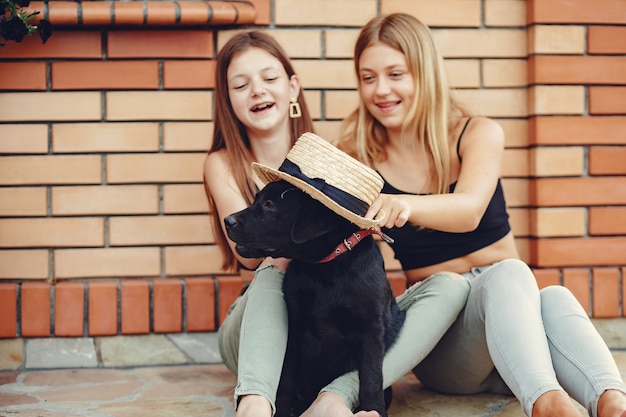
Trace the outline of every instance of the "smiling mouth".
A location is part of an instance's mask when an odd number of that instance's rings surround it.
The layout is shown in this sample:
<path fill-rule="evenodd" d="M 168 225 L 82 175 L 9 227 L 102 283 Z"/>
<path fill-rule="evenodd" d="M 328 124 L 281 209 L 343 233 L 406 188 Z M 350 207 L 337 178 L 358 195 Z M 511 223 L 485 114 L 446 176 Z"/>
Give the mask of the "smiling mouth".
<path fill-rule="evenodd" d="M 260 104 L 253 106 L 250 110 L 255 113 L 258 112 L 272 108 L 275 104 L 273 103 L 260 103 Z"/>

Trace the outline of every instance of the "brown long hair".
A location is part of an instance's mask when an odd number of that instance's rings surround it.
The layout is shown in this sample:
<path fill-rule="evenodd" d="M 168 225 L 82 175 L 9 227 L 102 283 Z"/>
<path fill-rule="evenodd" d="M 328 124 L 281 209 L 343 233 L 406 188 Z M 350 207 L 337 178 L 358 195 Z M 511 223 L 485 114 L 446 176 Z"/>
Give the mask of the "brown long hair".
<path fill-rule="evenodd" d="M 417 140 L 425 149 L 430 161 L 431 177 L 438 193 L 446 193 L 449 189 L 450 133 L 458 120 L 466 113 L 453 97 L 448 82 L 443 60 L 436 47 L 429 28 L 415 17 L 404 13 L 396 13 L 377 17 L 370 20 L 362 29 L 355 45 L 354 62 L 357 77 L 359 77 L 360 58 L 365 49 L 376 42 L 380 42 L 402 53 L 406 58 L 409 70 L 414 77 L 417 92 L 406 119 L 403 124 L 403 137 L 409 140 Z M 345 119 L 343 127 L 342 147 L 370 165 L 374 162 L 386 159 L 385 147 L 389 141 L 385 127 L 376 120 L 361 102 L 356 110 Z"/>
<path fill-rule="evenodd" d="M 251 30 L 238 33 L 228 40 L 218 53 L 216 58 L 214 131 L 212 143 L 208 153 L 215 152 L 224 148 L 238 188 L 247 203 L 251 204 L 257 191 L 256 187 L 251 177 L 250 165 L 253 160 L 253 156 L 250 150 L 250 142 L 245 127 L 237 118 L 232 107 L 229 97 L 227 74 L 228 68 L 234 56 L 253 47 L 262 49 L 278 59 L 284 68 L 289 78 L 296 74 L 286 53 L 277 41 L 268 34 L 258 30 Z M 237 262 L 224 234 L 214 200 L 208 188 L 205 177 L 204 183 L 210 209 L 214 234 L 223 256 L 223 270 L 237 271 Z M 302 90 L 297 99 L 303 115 L 299 118 L 290 119 L 290 126 L 292 145 L 301 134 L 308 131 L 313 131 L 313 124 Z"/>

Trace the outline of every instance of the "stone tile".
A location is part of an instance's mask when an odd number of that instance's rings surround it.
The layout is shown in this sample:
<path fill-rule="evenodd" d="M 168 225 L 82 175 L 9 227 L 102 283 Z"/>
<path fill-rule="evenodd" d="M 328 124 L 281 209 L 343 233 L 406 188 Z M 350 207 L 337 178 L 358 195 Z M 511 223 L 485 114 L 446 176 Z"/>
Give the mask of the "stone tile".
<path fill-rule="evenodd" d="M 0 370 L 16 370 L 22 365 L 23 359 L 23 339 L 0 339 Z"/>
<path fill-rule="evenodd" d="M 133 381 L 135 382 L 115 383 L 96 383 L 85 386 L 73 386 L 62 388 L 58 388 L 51 390 L 42 390 L 37 393 L 38 398 L 50 403 L 75 402 L 81 402 L 86 403 L 130 399 L 143 387 L 143 381 Z"/>
<path fill-rule="evenodd" d="M 52 387 L 77 386 L 91 384 L 132 382 L 137 380 L 138 378 L 134 373 L 124 370 L 95 368 L 93 369 L 73 369 L 49 371 L 34 371 L 25 373 L 22 379 L 22 385 L 29 387 Z"/>
<path fill-rule="evenodd" d="M 117 367 L 182 364 L 189 362 L 184 354 L 164 335 L 143 335 L 141 336 L 125 336 L 103 337 L 97 338 L 97 345 L 102 363 L 105 367 Z"/>
<path fill-rule="evenodd" d="M 174 343 L 189 357 L 196 363 L 222 363 L 222 359 L 219 350 L 217 342 L 217 332 L 212 332 L 208 333 L 187 333 L 171 334 L 167 337 Z"/>
<path fill-rule="evenodd" d="M 38 338 L 26 340 L 26 368 L 30 369 L 35 368 L 43 369 L 50 368 L 89 368 L 98 366 L 97 356 L 92 338 Z"/>
<path fill-rule="evenodd" d="M 613 349 L 626 349 L 626 319 L 616 318 L 618 319 L 592 319 L 592 321 L 597 330 L 610 348 Z"/>
<path fill-rule="evenodd" d="M 12 393 L 8 393 L 0 392 L 0 405 L 7 405 L 30 404 L 37 403 L 38 399 L 30 395 L 26 394 Z"/>
<path fill-rule="evenodd" d="M 140 416 L 161 417 L 179 417 L 183 416 L 206 417 L 219 417 L 231 415 L 224 412 L 225 405 L 219 401 L 192 397 L 187 398 L 171 398 L 158 400 L 136 401 L 102 405 L 90 411 L 99 415 L 109 415 L 117 417 L 136 417 Z"/>

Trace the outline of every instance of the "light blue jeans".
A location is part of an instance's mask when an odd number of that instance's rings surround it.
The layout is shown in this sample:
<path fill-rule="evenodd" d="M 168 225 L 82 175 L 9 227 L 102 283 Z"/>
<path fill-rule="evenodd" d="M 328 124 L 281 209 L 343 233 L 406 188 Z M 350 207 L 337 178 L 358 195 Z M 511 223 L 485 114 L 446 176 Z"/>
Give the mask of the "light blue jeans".
<path fill-rule="evenodd" d="M 550 286 L 539 291 L 532 272 L 525 263 L 517 260 L 507 260 L 485 267 L 474 268 L 464 275 L 470 280 L 472 288 L 465 308 L 450 329 L 427 358 L 414 369 L 415 374 L 426 387 L 445 393 L 467 394 L 481 392 L 512 393 L 518 398 L 526 415 L 531 416 L 533 404 L 540 395 L 551 390 L 565 391 L 587 408 L 590 415 L 597 417 L 597 404 L 600 395 L 608 389 L 626 390 L 618 369 L 607 346 L 572 293 L 563 286 Z"/>
<path fill-rule="evenodd" d="M 240 396 L 248 394 L 256 394 L 268 399 L 275 411 L 275 401 L 287 340 L 287 314 L 282 292 L 283 273 L 272 265 L 256 271 L 254 279 L 247 290 L 231 307 L 227 317 L 218 331 L 218 339 L 221 354 L 225 364 L 238 378 L 234 394 L 236 405 Z M 397 298 L 400 308 L 407 310 L 406 320 L 396 342 L 387 353 L 383 366 L 384 385 L 388 386 L 400 378 L 417 365 L 435 346 L 455 320 L 465 304 L 470 289 L 468 279 L 454 279 L 446 274 L 435 275 L 420 283 L 413 286 Z M 359 383 L 356 371 L 341 376 L 324 389 L 341 395 L 352 409 L 357 406 Z"/>

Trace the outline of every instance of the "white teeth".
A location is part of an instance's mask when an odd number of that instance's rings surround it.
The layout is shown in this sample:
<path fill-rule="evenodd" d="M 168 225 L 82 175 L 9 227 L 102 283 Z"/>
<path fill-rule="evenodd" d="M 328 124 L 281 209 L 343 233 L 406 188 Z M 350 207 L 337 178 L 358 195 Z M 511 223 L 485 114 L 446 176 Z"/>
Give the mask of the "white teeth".
<path fill-rule="evenodd" d="M 270 103 L 264 103 L 257 105 L 252 108 L 253 111 L 258 111 L 263 110 L 272 106 L 272 104 Z"/>

